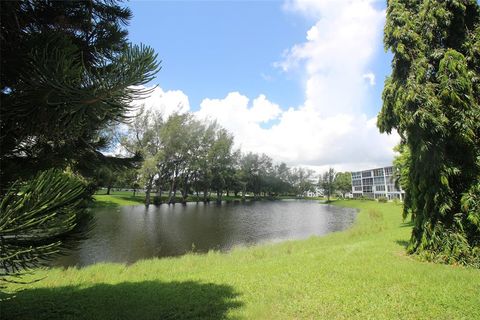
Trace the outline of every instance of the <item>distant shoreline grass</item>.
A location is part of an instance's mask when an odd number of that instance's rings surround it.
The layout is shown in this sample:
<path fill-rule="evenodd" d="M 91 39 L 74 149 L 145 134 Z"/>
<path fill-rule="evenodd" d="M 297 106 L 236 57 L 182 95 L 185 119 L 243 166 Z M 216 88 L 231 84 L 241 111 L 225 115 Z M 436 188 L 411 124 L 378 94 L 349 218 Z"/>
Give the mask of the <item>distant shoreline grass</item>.
<path fill-rule="evenodd" d="M 188 254 L 181 257 L 143 260 L 130 265 L 110 263 L 102 263 L 79 269 L 75 268 L 39 270 L 23 280 L 45 278 L 38 282 L 22 287 L 26 289 L 18 293 L 16 298 L 1 303 L 0 318 L 13 319 L 480 319 L 480 270 L 468 268 L 422 262 L 405 255 L 405 246 L 411 232 L 411 225 L 401 220 L 401 206 L 390 203 L 351 200 L 334 202 L 335 204 L 360 209 L 356 223 L 351 229 L 320 237 L 235 249 L 227 253 Z M 9 290 L 20 287 L 12 284 Z"/>
<path fill-rule="evenodd" d="M 145 203 L 145 193 L 137 193 L 134 197 L 132 191 L 111 191 L 111 195 L 107 195 L 103 189 L 94 195 L 95 202 L 93 207 L 111 207 L 126 206 L 141 205 Z M 248 197 L 246 199 L 247 201 L 254 200 L 271 200 L 294 199 L 302 199 L 323 201 L 326 198 L 316 197 L 312 197 L 300 198 L 292 196 L 280 196 L 275 198 L 267 197 L 262 197 L 258 198 Z M 232 201 L 238 202 L 242 201 L 242 197 L 228 196 L 222 196 L 223 201 Z M 203 202 L 203 198 L 198 198 L 195 196 L 189 196 L 186 202 Z M 162 203 L 165 203 L 168 199 L 167 195 L 162 195 Z M 178 196 L 175 198 L 177 203 L 181 203 L 182 199 Z M 210 197 L 210 202 L 216 202 L 216 197 Z M 153 202 L 154 195 L 152 193 L 151 202 Z"/>

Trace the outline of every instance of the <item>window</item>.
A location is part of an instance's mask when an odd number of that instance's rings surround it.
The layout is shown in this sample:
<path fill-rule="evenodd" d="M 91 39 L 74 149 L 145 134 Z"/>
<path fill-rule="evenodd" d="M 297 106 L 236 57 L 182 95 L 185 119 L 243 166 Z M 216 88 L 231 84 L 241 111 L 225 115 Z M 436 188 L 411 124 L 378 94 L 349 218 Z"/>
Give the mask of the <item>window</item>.
<path fill-rule="evenodd" d="M 393 192 L 400 191 L 394 186 L 396 185 L 390 184 L 388 186 L 387 184 L 388 192 Z"/>
<path fill-rule="evenodd" d="M 362 178 L 369 177 L 371 177 L 371 171 L 363 171 L 362 174 Z"/>
<path fill-rule="evenodd" d="M 362 189 L 362 186 L 355 186 L 354 189 L 354 191 L 360 191 L 361 193 Z"/>
<path fill-rule="evenodd" d="M 374 180 L 374 184 L 377 185 L 384 185 L 385 183 L 385 178 L 383 177 L 375 177 Z"/>
<path fill-rule="evenodd" d="M 373 178 L 364 178 L 366 179 L 362 179 L 363 183 L 363 185 L 367 185 L 369 186 L 373 185 Z"/>
<path fill-rule="evenodd" d="M 375 188 L 375 189 L 377 192 L 380 191 L 385 191 L 385 185 L 377 185 Z"/>
<path fill-rule="evenodd" d="M 382 177 L 384 176 L 383 169 L 375 169 L 374 172 L 374 176 L 377 177 Z"/>
<path fill-rule="evenodd" d="M 353 180 L 352 183 L 353 186 L 361 186 L 361 182 L 363 181 L 360 180 Z"/>
<path fill-rule="evenodd" d="M 389 175 L 389 176 L 393 174 L 393 167 L 388 167 L 384 168 L 385 170 L 385 175 Z"/>
<path fill-rule="evenodd" d="M 352 172 L 352 179 L 361 179 L 361 172 Z"/>
<path fill-rule="evenodd" d="M 363 192 L 366 193 L 371 193 L 373 192 L 372 187 L 373 186 L 363 186 Z"/>
<path fill-rule="evenodd" d="M 377 199 L 382 197 L 386 197 L 387 196 L 383 193 L 379 193 L 381 194 L 375 194 L 375 198 L 377 198 Z"/>

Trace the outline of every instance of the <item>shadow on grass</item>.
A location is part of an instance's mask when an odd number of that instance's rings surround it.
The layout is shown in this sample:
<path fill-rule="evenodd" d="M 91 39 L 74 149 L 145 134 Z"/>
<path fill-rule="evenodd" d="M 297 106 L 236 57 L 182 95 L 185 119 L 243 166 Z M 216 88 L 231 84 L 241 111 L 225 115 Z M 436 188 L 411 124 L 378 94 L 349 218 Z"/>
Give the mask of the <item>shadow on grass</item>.
<path fill-rule="evenodd" d="M 409 227 L 413 227 L 414 225 L 412 221 L 407 221 L 409 222 L 404 222 L 399 226 L 402 228 Z"/>
<path fill-rule="evenodd" d="M 129 196 L 115 196 L 115 197 L 120 199 L 134 202 L 138 202 L 139 204 L 143 204 L 145 202 L 145 198 L 143 197 L 135 196 L 137 197 Z"/>
<path fill-rule="evenodd" d="M 396 240 L 395 242 L 399 245 L 404 247 L 406 249 L 408 246 L 409 242 L 405 240 Z"/>
<path fill-rule="evenodd" d="M 170 282 L 146 281 L 136 283 L 126 282 L 114 285 L 106 284 L 98 284 L 90 287 L 72 286 L 53 288 L 30 289 L 19 292 L 14 299 L 1 302 L 0 313 L 1 319 L 99 319 L 224 319 L 230 309 L 237 308 L 242 305 L 232 287 L 226 285 L 206 284 L 191 281 L 185 282 Z"/>

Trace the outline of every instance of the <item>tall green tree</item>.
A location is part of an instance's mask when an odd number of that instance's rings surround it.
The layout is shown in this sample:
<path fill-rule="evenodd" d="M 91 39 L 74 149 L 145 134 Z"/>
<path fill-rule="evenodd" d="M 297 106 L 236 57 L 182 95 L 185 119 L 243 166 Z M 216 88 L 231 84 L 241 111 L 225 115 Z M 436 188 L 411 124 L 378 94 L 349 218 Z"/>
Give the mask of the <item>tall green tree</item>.
<path fill-rule="evenodd" d="M 336 173 L 334 169 L 330 168 L 320 177 L 319 182 L 319 186 L 323 189 L 324 193 L 327 197 L 327 202 L 330 202 L 330 197 L 334 194 L 336 185 L 335 182 L 336 177 Z"/>
<path fill-rule="evenodd" d="M 130 10 L 113 1 L 92 0 L 84 1 L 24 1 L 0 1 L 0 49 L 1 53 L 0 88 L 0 274 L 9 276 L 43 263 L 66 246 L 83 215 L 83 201 L 92 194 L 77 173 L 89 175 L 100 165 L 120 166 L 131 161 L 104 156 L 101 151 L 109 146 L 105 130 L 111 124 L 125 120 L 132 100 L 149 93 L 140 86 L 152 80 L 159 67 L 153 50 L 142 45 L 129 45 L 125 27 L 131 16 Z"/>
<path fill-rule="evenodd" d="M 228 179 L 232 174 L 232 170 L 234 162 L 232 157 L 233 137 L 229 132 L 222 128 L 218 128 L 216 133 L 214 142 L 210 149 L 209 158 L 211 164 L 212 180 L 212 185 L 217 194 L 217 202 L 221 202 L 223 192 L 227 186 Z"/>
<path fill-rule="evenodd" d="M 128 44 L 126 25 L 131 16 L 130 10 L 113 1 L 92 0 L 84 1 L 0 1 L 1 22 L 0 115 L 0 184 L 4 188 L 18 178 L 29 178 L 37 172 L 51 167 L 62 168 L 70 167 L 84 174 L 92 172 L 98 164 L 113 163 L 121 164 L 126 162 L 119 159 L 104 156 L 101 151 L 108 147 L 108 139 L 103 130 L 112 123 L 124 121 L 132 100 L 149 93 L 140 86 L 152 80 L 158 69 L 156 56 L 150 47 Z"/>
<path fill-rule="evenodd" d="M 351 174 L 350 172 L 338 172 L 335 177 L 334 183 L 335 185 L 335 189 L 341 193 L 344 198 L 347 193 L 348 193 L 352 191 L 352 187 Z"/>
<path fill-rule="evenodd" d="M 139 166 L 138 171 L 138 181 L 142 184 L 145 189 L 145 205 L 150 205 L 151 193 L 155 186 L 155 180 L 157 185 L 157 189 L 161 189 L 163 179 L 164 175 L 162 169 L 164 166 L 164 160 L 163 143 L 161 135 L 163 130 L 164 120 L 162 116 L 158 111 L 147 110 L 143 106 L 127 124 L 126 129 L 123 126 L 117 127 L 120 144 L 130 155 L 140 154 L 143 160 Z M 161 190 L 158 191 L 161 195 Z"/>
<path fill-rule="evenodd" d="M 416 253 L 430 260 L 474 265 L 480 268 L 480 212 L 478 208 L 480 185 L 480 10 L 478 2 L 474 0 L 444 1 L 425 0 L 419 1 L 388 0 L 384 45 L 393 52 L 392 73 L 386 80 L 383 95 L 383 106 L 378 118 L 378 126 L 381 132 L 390 132 L 395 129 L 401 137 L 402 158 L 397 161 L 404 166 L 408 166 L 401 183 L 406 187 L 405 214 L 411 213 L 414 225 L 408 249 L 409 253 Z"/>

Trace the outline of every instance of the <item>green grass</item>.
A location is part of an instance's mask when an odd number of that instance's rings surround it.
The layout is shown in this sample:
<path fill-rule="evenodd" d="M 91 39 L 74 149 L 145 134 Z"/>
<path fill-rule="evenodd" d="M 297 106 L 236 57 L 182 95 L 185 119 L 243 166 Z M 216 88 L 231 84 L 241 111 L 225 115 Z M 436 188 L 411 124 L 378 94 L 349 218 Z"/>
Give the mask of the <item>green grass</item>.
<path fill-rule="evenodd" d="M 98 194 L 98 193 L 94 195 L 95 203 L 95 207 L 108 207 L 127 206 L 143 204 L 145 200 L 145 195 L 142 193 L 138 194 L 134 197 L 132 192 L 126 192 L 114 191 L 110 195 L 102 194 Z"/>
<path fill-rule="evenodd" d="M 192 254 L 177 258 L 143 260 L 128 266 L 121 264 L 99 264 L 83 268 L 39 270 L 28 279 L 45 278 L 38 282 L 25 286 L 26 290 L 19 292 L 15 298 L 2 303 L 0 319 L 218 319 L 229 318 L 252 319 L 480 319 L 480 270 L 421 262 L 404 254 L 404 247 L 411 231 L 411 225 L 401 222 L 401 207 L 390 203 L 383 204 L 371 201 L 345 201 L 336 203 L 361 209 L 355 226 L 347 231 L 309 239 L 247 248 L 238 248 L 228 253 L 211 252 L 204 255 Z"/>

